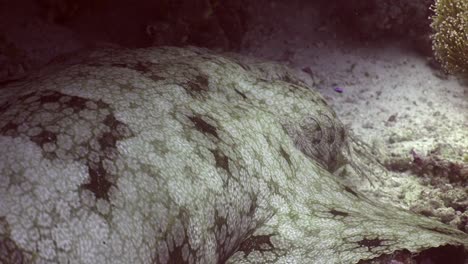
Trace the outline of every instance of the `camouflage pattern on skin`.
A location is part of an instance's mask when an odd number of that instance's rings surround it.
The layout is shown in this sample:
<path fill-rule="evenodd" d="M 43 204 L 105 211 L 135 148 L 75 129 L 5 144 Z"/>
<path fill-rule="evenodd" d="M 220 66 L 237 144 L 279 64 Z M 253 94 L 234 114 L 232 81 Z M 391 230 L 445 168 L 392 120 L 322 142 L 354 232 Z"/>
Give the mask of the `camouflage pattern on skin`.
<path fill-rule="evenodd" d="M 364 155 L 365 146 L 353 140 L 319 94 L 307 87 L 286 67 L 231 55 L 217 55 L 203 49 L 155 48 L 134 50 L 105 49 L 93 51 L 39 72 L 26 81 L 5 87 L 0 96 L 0 246 L 0 262 L 15 263 L 354 263 L 404 249 L 415 252 L 431 247 L 448 244 L 468 246 L 467 235 L 443 224 L 366 197 L 332 172 L 348 164 L 368 174 L 363 180 L 373 181 L 378 178 L 375 161 Z"/>

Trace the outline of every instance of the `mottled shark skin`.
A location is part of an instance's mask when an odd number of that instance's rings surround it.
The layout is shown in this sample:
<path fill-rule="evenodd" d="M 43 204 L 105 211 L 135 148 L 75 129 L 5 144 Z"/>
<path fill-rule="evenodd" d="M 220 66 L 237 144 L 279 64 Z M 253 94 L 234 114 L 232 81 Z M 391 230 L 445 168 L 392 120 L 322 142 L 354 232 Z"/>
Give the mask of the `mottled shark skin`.
<path fill-rule="evenodd" d="M 2 88 L 0 98 L 0 263 L 352 263 L 405 249 L 414 252 L 446 244 L 468 247 L 468 236 L 446 225 L 367 197 L 347 184 L 346 175 L 335 176 L 334 172 L 345 166 L 352 166 L 366 181 L 373 182 L 382 173 L 373 159 L 365 156 L 365 147 L 352 138 L 320 95 L 283 66 L 251 60 L 235 55 L 218 55 L 203 49 L 166 47 L 132 50 L 105 49 L 88 52 L 66 61 L 59 61 L 35 74 L 25 81 Z"/>

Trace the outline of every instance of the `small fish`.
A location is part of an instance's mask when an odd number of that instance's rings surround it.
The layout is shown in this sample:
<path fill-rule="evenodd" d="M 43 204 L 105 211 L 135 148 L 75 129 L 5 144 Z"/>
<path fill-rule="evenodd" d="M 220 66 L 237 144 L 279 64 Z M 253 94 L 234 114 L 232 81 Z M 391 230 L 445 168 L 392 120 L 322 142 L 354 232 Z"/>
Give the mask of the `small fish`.
<path fill-rule="evenodd" d="M 335 92 L 339 93 L 343 93 L 343 89 L 339 87 L 335 87 L 334 90 Z"/>

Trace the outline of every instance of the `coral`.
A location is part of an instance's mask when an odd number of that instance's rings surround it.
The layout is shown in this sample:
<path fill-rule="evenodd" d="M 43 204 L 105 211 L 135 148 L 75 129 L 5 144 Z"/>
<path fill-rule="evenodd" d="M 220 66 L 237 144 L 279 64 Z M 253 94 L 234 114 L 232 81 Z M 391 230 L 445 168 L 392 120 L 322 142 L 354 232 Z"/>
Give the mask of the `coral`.
<path fill-rule="evenodd" d="M 432 37 L 433 43 L 433 49 L 436 57 L 447 72 L 457 74 L 468 75 L 468 1 L 464 0 L 437 0 L 433 7 L 432 7 L 435 13 L 432 17 L 432 21 L 431 26 L 435 32 Z"/>

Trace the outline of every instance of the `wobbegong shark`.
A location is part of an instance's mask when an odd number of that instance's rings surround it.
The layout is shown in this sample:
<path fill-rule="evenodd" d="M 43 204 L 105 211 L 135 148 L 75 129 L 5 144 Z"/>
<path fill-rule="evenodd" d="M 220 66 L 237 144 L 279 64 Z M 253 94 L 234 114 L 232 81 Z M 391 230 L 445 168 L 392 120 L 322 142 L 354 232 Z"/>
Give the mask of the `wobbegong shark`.
<path fill-rule="evenodd" d="M 317 91 L 285 66 L 232 54 L 218 54 L 205 49 L 162 47 L 142 49 L 101 48 L 77 54 L 68 59 L 59 59 L 21 81 L 11 83 L 0 89 L 0 263 L 349 263 L 356 263 L 400 250 L 415 252 L 444 245 L 468 247 L 468 234 L 436 221 L 368 196 L 353 186 L 358 180 L 372 184 L 384 178 L 385 171 L 369 153 L 367 147 L 347 131 L 334 112 Z M 346 166 L 352 173 L 336 173 Z"/>

